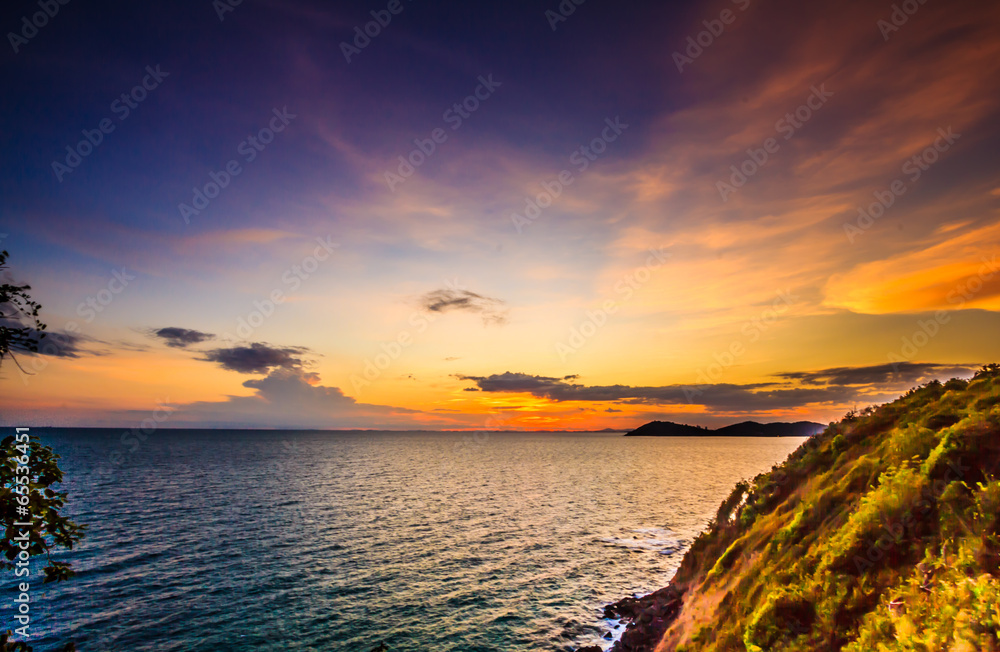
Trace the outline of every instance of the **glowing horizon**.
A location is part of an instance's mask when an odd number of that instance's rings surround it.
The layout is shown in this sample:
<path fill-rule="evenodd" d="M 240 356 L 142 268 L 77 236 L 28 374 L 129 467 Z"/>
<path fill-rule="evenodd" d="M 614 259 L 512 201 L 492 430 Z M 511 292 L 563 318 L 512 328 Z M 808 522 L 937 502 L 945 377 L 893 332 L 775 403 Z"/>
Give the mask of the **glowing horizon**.
<path fill-rule="evenodd" d="M 888 401 L 916 384 L 963 374 L 1000 359 L 1000 190 L 995 152 L 1000 151 L 1000 7 L 983 3 L 923 4 L 899 25 L 891 3 L 848 2 L 836 8 L 740 1 L 638 5 L 629 12 L 590 2 L 559 18 L 519 2 L 486 13 L 455 3 L 405 7 L 363 47 L 352 40 L 371 18 L 366 10 L 303 2 L 244 4 L 218 17 L 212 8 L 138 8 L 115 18 L 72 4 L 13 52 L 3 73 L 19 99 L 4 106 L 6 124 L 16 126 L 3 155 L 5 189 L 0 248 L 9 250 L 11 278 L 31 284 L 51 333 L 45 355 L 17 357 L 31 376 L 4 360 L 0 420 L 7 425 L 136 426 L 163 404 L 171 407 L 165 427 L 444 429 L 630 429 L 655 419 L 715 427 L 739 421 L 831 421 L 853 407 Z M 182 30 L 190 46 L 175 47 Z"/>

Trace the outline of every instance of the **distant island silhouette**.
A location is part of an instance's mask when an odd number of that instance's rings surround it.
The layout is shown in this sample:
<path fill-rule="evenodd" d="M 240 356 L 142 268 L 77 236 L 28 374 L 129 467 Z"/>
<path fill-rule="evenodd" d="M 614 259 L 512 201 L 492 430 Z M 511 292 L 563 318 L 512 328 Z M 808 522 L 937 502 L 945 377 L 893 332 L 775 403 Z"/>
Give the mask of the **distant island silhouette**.
<path fill-rule="evenodd" d="M 671 422 L 652 421 L 626 433 L 625 436 L 691 437 L 706 436 L 750 437 L 808 437 L 823 431 L 827 426 L 818 423 L 805 421 L 792 423 L 779 422 L 775 423 L 760 423 L 752 421 L 746 421 L 715 429 Z"/>

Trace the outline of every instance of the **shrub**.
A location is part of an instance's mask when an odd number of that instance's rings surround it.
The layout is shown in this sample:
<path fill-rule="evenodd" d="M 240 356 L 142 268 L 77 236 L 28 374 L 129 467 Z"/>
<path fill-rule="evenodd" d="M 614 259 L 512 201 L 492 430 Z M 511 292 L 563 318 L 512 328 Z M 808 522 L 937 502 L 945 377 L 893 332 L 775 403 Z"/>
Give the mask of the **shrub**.
<path fill-rule="evenodd" d="M 927 419 L 926 424 L 928 429 L 935 430 L 942 430 L 958 423 L 961 419 L 960 417 L 954 414 L 944 413 L 946 414 L 936 414 Z"/>
<path fill-rule="evenodd" d="M 944 385 L 944 389 L 947 391 L 962 391 L 966 389 L 968 385 L 968 381 L 958 378 L 954 378 L 947 381 Z"/>
<path fill-rule="evenodd" d="M 993 481 L 988 483 L 978 483 L 978 489 L 974 498 L 976 510 L 978 529 L 980 533 L 990 535 L 1000 534 L 1000 486 L 1000 481 Z"/>
<path fill-rule="evenodd" d="M 909 531 L 920 521 L 921 513 L 918 508 L 927 479 L 917 471 L 907 466 L 899 469 L 891 469 L 881 476 L 879 486 L 864 496 L 856 510 L 830 543 L 828 552 L 823 558 L 823 566 L 848 572 L 860 570 L 856 562 L 858 557 L 871 561 L 881 561 L 884 556 L 889 558 L 891 563 L 896 563 L 905 551 L 901 547 Z"/>
<path fill-rule="evenodd" d="M 986 396 L 980 399 L 974 404 L 975 409 L 981 411 L 987 411 L 1000 403 L 1000 394 Z"/>
<path fill-rule="evenodd" d="M 973 505 L 973 499 L 968 487 L 964 482 L 958 481 L 950 482 L 939 497 L 939 517 L 941 536 L 945 538 L 956 538 L 972 534 L 970 509 Z"/>
<path fill-rule="evenodd" d="M 753 612 L 744 633 L 743 642 L 749 652 L 767 652 L 788 644 L 809 633 L 816 618 L 816 610 L 812 602 L 793 589 L 781 588 L 770 594 L 762 605 Z"/>
<path fill-rule="evenodd" d="M 739 539 L 731 544 L 727 549 L 718 559 L 709 573 L 708 577 L 713 578 L 719 576 L 730 569 L 735 561 L 743 553 L 744 539 Z"/>

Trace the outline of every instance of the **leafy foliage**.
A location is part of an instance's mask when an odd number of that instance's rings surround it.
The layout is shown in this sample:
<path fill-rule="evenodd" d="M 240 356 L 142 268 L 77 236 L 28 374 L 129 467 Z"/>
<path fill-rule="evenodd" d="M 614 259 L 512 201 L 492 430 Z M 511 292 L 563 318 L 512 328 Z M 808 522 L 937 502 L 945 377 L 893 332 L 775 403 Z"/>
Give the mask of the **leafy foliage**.
<path fill-rule="evenodd" d="M 30 286 L 3 282 L 0 286 L 0 362 L 7 356 L 13 357 L 14 351 L 37 352 L 39 340 L 45 337 L 46 325 L 39 320 L 39 312 L 41 307 L 28 293 Z M 0 272 L 6 270 L 9 253 L 5 250 L 0 252 Z M 23 320 L 28 320 L 29 325 L 25 325 Z"/>
<path fill-rule="evenodd" d="M 59 513 L 65 504 L 66 492 L 58 492 L 52 487 L 61 482 L 63 475 L 57 464 L 59 458 L 49 446 L 43 446 L 36 436 L 27 437 L 26 441 L 18 442 L 14 436 L 7 436 L 0 444 L 1 463 L 0 468 L 0 519 L 4 532 L 4 544 L 3 557 L 0 561 L 0 569 L 6 570 L 14 568 L 15 560 L 22 549 L 15 540 L 23 534 L 28 534 L 27 552 L 31 557 L 46 556 L 48 563 L 44 568 L 45 582 L 68 580 L 73 574 L 69 564 L 51 560 L 50 552 L 59 547 L 70 549 L 83 537 L 85 527 L 74 523 Z M 27 519 L 33 524 L 29 529 L 15 524 Z M 29 516 L 25 517 L 17 512 L 23 508 Z M 27 484 L 19 484 L 18 479 L 28 479 Z"/>
<path fill-rule="evenodd" d="M 1000 450 L 1000 364 L 984 366 L 971 380 L 936 381 L 914 389 L 894 402 L 851 413 L 805 443 L 782 464 L 733 490 L 708 530 L 696 540 L 674 579 L 679 589 L 691 591 L 684 607 L 699 615 L 695 625 L 680 624 L 666 635 L 674 649 L 714 651 L 957 651 L 1000 652 Z"/>
<path fill-rule="evenodd" d="M 19 555 L 26 553 L 28 558 L 46 556 L 47 564 L 43 567 L 44 583 L 69 579 L 73 574 L 70 564 L 53 560 L 50 553 L 57 548 L 71 549 L 83 536 L 85 527 L 71 521 L 59 512 L 65 506 L 66 492 L 59 492 L 53 487 L 62 481 L 63 474 L 58 465 L 59 456 L 50 447 L 42 445 L 38 438 L 24 432 L 0 440 L 0 526 L 3 530 L 0 570 L 11 570 L 24 561 Z M 28 293 L 30 285 L 0 284 L 0 364 L 7 355 L 14 359 L 13 351 L 37 352 L 39 340 L 45 336 L 46 325 L 37 318 L 41 307 Z M 0 652 L 32 652 L 32 646 L 22 641 L 11 641 L 12 631 L 0 633 Z M 0 251 L 0 272 L 7 268 L 8 251 Z M 74 652 L 77 647 L 70 641 L 56 652 Z"/>
<path fill-rule="evenodd" d="M 0 633 L 0 652 L 33 652 L 33 647 L 23 641 L 13 642 L 9 640 L 12 633 L 9 629 L 6 633 Z M 70 642 L 54 652 L 78 652 L 74 643 Z"/>

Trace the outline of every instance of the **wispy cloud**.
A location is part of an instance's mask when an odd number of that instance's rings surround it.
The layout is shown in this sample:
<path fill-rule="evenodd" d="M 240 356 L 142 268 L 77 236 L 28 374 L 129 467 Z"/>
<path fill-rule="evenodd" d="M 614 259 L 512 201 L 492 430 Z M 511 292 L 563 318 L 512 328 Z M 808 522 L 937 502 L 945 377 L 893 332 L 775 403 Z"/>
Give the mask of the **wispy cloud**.
<path fill-rule="evenodd" d="M 240 346 L 214 349 L 206 352 L 202 360 L 218 363 L 222 368 L 244 374 L 258 374 L 270 372 L 274 369 L 299 372 L 305 363 L 300 356 L 310 350 L 304 347 L 273 347 L 265 343 L 253 343 L 248 346 Z"/>
<path fill-rule="evenodd" d="M 445 288 L 426 293 L 420 299 L 420 304 L 427 312 L 442 313 L 456 311 L 479 314 L 485 324 L 505 324 L 508 320 L 509 312 L 504 301 L 499 299 L 485 296 L 465 289 Z"/>
<path fill-rule="evenodd" d="M 879 399 L 884 392 L 892 392 L 932 380 L 972 374 L 976 366 L 926 363 L 900 363 L 881 365 L 834 368 L 811 372 L 784 372 L 775 375 L 780 381 L 741 384 L 719 383 L 693 385 L 632 386 L 623 384 L 590 386 L 572 382 L 579 376 L 551 377 L 511 372 L 482 376 L 457 375 L 458 379 L 473 382 L 476 386 L 468 389 L 495 393 L 527 394 L 536 398 L 559 402 L 607 402 L 623 405 L 671 406 L 701 406 L 711 412 L 746 413 L 801 409 L 818 406 L 842 405 L 855 401 L 868 402 Z"/>
<path fill-rule="evenodd" d="M 817 371 L 785 372 L 775 375 L 781 378 L 798 381 L 807 385 L 829 385 L 842 387 L 860 385 L 881 385 L 890 384 L 894 386 L 919 384 L 934 379 L 971 375 L 978 366 L 959 365 L 961 366 L 930 363 L 900 362 L 898 363 L 853 367 L 845 367 L 831 368 Z"/>
<path fill-rule="evenodd" d="M 83 335 L 61 331 L 39 331 L 31 327 L 27 327 L 22 322 L 5 318 L 0 318 L 0 328 L 27 329 L 24 335 L 28 340 L 36 342 L 38 346 L 37 355 L 64 358 L 78 358 L 84 355 L 100 355 L 96 352 L 84 350 L 82 347 L 85 343 L 98 341 Z M 16 344 L 11 347 L 16 353 L 31 353 L 25 348 Z"/>
<path fill-rule="evenodd" d="M 322 386 L 319 375 L 296 368 L 278 367 L 273 369 L 266 377 L 244 381 L 243 386 L 255 390 L 253 396 L 231 396 L 222 401 L 205 401 L 177 406 L 177 412 L 170 418 L 173 424 L 187 423 L 221 427 L 290 427 L 328 429 L 347 428 L 391 428 L 412 427 L 423 420 L 430 426 L 443 426 L 454 422 L 427 415 L 417 410 L 398 407 L 360 403 L 344 394 L 338 387 Z"/>
<path fill-rule="evenodd" d="M 101 355 L 97 352 L 86 350 L 80 347 L 85 343 L 96 341 L 84 336 L 65 332 L 47 332 L 44 338 L 39 339 L 38 354 L 47 356 L 63 358 L 78 358 L 84 355 Z"/>
<path fill-rule="evenodd" d="M 506 372 L 485 377 L 459 376 L 459 379 L 473 381 L 482 392 L 526 393 L 535 397 L 560 402 L 572 401 L 609 402 L 636 405 L 701 405 L 711 410 L 740 411 L 786 409 L 800 407 L 807 404 L 849 400 L 855 395 L 854 391 L 836 387 L 814 388 L 781 388 L 775 383 L 701 385 L 696 387 L 683 385 L 645 386 L 614 385 L 590 386 L 570 382 L 578 376 L 557 378 Z"/>
<path fill-rule="evenodd" d="M 168 347 L 177 348 L 185 348 L 191 345 L 198 344 L 212 339 L 215 335 L 195 330 L 176 327 L 166 327 L 152 331 L 153 336 L 163 339 Z"/>

